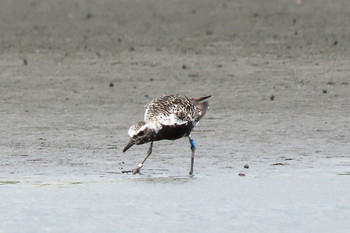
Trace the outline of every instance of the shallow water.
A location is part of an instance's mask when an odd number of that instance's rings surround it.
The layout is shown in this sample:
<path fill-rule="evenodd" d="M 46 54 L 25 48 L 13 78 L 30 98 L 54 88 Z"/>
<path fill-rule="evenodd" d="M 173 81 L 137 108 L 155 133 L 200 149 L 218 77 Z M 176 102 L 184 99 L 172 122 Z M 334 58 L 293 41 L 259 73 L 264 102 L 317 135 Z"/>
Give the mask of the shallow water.
<path fill-rule="evenodd" d="M 300 171 L 295 174 L 287 172 L 278 172 L 241 176 L 231 174 L 212 176 L 197 175 L 193 177 L 186 176 L 128 175 L 112 175 L 98 178 L 94 176 L 70 177 L 34 177 L 0 178 L 0 186 L 1 210 L 7 210 L 0 213 L 0 232 L 191 232 L 331 232 L 348 232 L 350 225 L 350 205 L 348 199 L 350 188 L 350 180 L 348 175 L 340 175 L 330 172 L 326 174 L 313 171 Z"/>

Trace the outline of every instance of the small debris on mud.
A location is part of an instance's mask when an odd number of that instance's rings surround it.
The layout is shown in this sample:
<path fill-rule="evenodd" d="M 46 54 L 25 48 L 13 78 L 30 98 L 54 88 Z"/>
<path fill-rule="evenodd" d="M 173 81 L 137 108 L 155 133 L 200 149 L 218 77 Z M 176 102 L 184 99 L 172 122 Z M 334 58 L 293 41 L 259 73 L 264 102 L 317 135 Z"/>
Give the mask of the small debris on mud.
<path fill-rule="evenodd" d="M 288 164 L 284 163 L 279 163 L 281 162 L 272 164 L 272 166 L 283 166 Z"/>
<path fill-rule="evenodd" d="M 109 87 L 114 87 L 114 83 L 112 82 L 110 82 L 109 85 Z"/>
<path fill-rule="evenodd" d="M 244 167 L 245 169 L 249 169 L 249 165 L 247 164 L 245 164 Z"/>
<path fill-rule="evenodd" d="M 243 173 L 239 173 L 238 176 L 245 176 L 245 174 Z"/>
<path fill-rule="evenodd" d="M 324 93 L 322 94 L 327 94 L 328 91 L 325 89 L 321 91 Z"/>
<path fill-rule="evenodd" d="M 91 19 L 93 16 L 93 14 L 91 13 L 87 13 L 86 18 L 87 19 Z"/>
<path fill-rule="evenodd" d="M 271 95 L 270 98 L 271 101 L 274 101 L 274 97 L 275 99 L 274 95 Z"/>
<path fill-rule="evenodd" d="M 188 77 L 193 78 L 198 77 L 200 75 L 193 73 L 192 73 L 188 75 Z"/>

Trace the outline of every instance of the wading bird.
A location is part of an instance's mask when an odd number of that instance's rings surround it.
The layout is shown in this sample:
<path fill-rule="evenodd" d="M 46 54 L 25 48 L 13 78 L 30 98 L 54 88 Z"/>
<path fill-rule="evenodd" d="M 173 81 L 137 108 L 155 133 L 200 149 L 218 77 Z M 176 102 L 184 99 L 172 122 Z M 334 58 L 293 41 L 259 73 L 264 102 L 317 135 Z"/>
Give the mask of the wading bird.
<path fill-rule="evenodd" d="M 205 114 L 208 109 L 208 101 L 202 101 L 212 96 L 208 96 L 197 98 L 191 98 L 181 95 L 165 95 L 157 98 L 147 105 L 145 109 L 144 121 L 136 123 L 129 128 L 128 133 L 131 139 L 123 150 L 124 153 L 133 145 L 139 145 L 150 142 L 150 146 L 146 157 L 135 169 L 127 171 L 123 171 L 123 173 L 127 173 L 131 172 L 135 174 L 139 173 L 145 162 L 152 152 L 153 141 L 164 140 L 175 140 L 184 137 L 188 137 L 190 144 L 192 153 L 191 158 L 191 162 L 189 174 L 193 175 L 194 156 L 196 148 L 193 140 L 190 136 L 191 131 L 199 121 Z"/>

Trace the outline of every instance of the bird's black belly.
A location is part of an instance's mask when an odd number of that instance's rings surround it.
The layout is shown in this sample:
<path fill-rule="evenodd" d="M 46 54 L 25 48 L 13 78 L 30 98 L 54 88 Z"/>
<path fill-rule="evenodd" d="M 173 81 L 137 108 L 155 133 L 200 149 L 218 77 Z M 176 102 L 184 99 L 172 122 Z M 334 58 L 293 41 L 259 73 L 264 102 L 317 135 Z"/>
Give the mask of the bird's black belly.
<path fill-rule="evenodd" d="M 160 140 L 164 139 L 171 140 L 175 140 L 185 136 L 188 136 L 190 133 L 194 126 L 194 125 L 189 123 L 189 124 L 178 125 L 168 126 L 163 126 L 161 130 L 159 130 L 154 140 Z"/>

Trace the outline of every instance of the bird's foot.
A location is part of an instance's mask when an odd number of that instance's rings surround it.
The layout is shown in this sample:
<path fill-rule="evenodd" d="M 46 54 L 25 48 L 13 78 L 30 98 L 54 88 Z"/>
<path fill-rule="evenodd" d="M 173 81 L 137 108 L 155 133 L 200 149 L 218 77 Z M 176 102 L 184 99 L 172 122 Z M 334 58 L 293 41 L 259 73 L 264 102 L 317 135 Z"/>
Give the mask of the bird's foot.
<path fill-rule="evenodd" d="M 123 175 L 125 173 L 132 173 L 133 175 L 138 174 L 142 174 L 140 171 L 142 167 L 142 166 L 139 165 L 137 168 L 131 170 L 123 171 L 122 170 Z"/>

